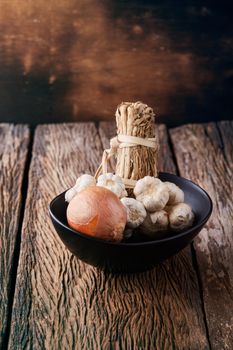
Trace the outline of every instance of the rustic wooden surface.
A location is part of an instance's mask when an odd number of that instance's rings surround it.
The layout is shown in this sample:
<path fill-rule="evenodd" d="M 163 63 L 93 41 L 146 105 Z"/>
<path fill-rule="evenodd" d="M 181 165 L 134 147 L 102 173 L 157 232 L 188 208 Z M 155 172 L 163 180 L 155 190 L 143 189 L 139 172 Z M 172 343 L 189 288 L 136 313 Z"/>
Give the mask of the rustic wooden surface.
<path fill-rule="evenodd" d="M 204 305 L 206 314 L 211 345 L 213 349 L 233 349 L 233 203 L 232 199 L 233 191 L 233 122 L 221 122 L 216 125 L 214 123 L 202 125 L 190 125 L 184 126 L 171 130 L 171 134 L 180 173 L 185 177 L 190 178 L 205 188 L 212 198 L 214 205 L 212 217 L 196 239 L 194 245 L 197 257 L 203 291 Z"/>
<path fill-rule="evenodd" d="M 19 218 L 21 206 L 21 192 L 29 139 L 29 130 L 27 126 L 21 125 L 15 126 L 7 124 L 0 124 L 0 198 L 1 202 L 0 219 L 0 349 L 3 349 L 6 345 L 6 338 L 8 330 L 8 325 L 11 309 L 13 281 L 13 267 L 16 242 L 19 226 Z"/>
<path fill-rule="evenodd" d="M 102 272 L 83 263 L 71 255 L 63 246 L 53 228 L 48 215 L 47 205 L 55 195 L 72 185 L 78 175 L 84 172 L 94 172 L 101 159 L 103 149 L 107 144 L 107 140 L 113 133 L 113 126 L 101 124 L 99 130 L 92 124 L 65 124 L 39 126 L 36 131 L 34 142 L 32 162 L 30 168 L 28 194 L 22 232 L 22 239 L 14 303 L 13 308 L 9 349 L 172 349 L 208 349 L 209 345 L 206 332 L 199 288 L 196 273 L 193 267 L 189 247 L 175 257 L 146 273 L 126 275 L 114 275 Z M 163 139 L 161 151 L 161 161 L 167 171 L 175 171 L 171 153 L 166 141 L 167 136 L 165 127 L 160 125 L 160 135 Z"/>
<path fill-rule="evenodd" d="M 104 120 L 113 120 L 116 105 L 123 100 L 130 101 L 141 100 L 155 108 L 159 105 L 159 113 L 162 122 L 174 125 L 190 122 L 225 118 L 231 118 L 233 106 L 232 91 L 232 46 L 233 34 L 231 1 L 216 1 L 194 0 L 173 2 L 174 0 L 155 1 L 151 0 L 77 0 L 41 0 L 37 1 L 3 0 L 0 3 L 0 45 L 1 49 L 0 62 L 0 112 L 2 120 L 26 122 L 32 124 L 57 121 Z"/>

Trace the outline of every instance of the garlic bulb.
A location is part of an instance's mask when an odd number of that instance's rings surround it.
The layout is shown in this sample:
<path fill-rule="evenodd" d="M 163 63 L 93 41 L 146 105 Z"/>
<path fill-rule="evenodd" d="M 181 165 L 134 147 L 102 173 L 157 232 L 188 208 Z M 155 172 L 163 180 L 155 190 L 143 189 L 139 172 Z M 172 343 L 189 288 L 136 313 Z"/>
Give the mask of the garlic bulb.
<path fill-rule="evenodd" d="M 76 184 L 65 193 L 65 201 L 70 202 L 74 197 L 77 193 L 91 186 L 95 186 L 96 184 L 94 177 L 88 174 L 83 174 L 77 179 Z"/>
<path fill-rule="evenodd" d="M 168 190 L 166 186 L 162 181 L 157 178 L 149 176 L 146 176 L 142 179 L 138 180 L 135 186 L 134 190 L 134 194 L 137 200 L 141 201 L 146 209 L 150 212 L 154 212 L 163 209 L 167 203 L 169 199 L 169 194 Z"/>
<path fill-rule="evenodd" d="M 140 227 L 140 230 L 146 235 L 151 237 L 155 237 L 160 238 L 158 237 L 163 236 L 163 234 L 158 234 L 158 232 L 164 231 L 168 229 L 168 223 L 169 223 L 168 219 L 168 215 L 165 210 L 161 210 L 153 213 L 147 213 L 147 217 L 146 218 Z"/>
<path fill-rule="evenodd" d="M 169 194 L 169 199 L 167 203 L 167 205 L 172 205 L 184 202 L 184 193 L 176 184 L 169 182 L 164 182 L 164 183 L 167 187 Z"/>
<path fill-rule="evenodd" d="M 146 211 L 142 203 L 132 198 L 125 198 L 125 197 L 121 199 L 121 201 L 126 208 L 127 216 L 127 226 L 130 228 L 135 228 L 139 226 L 144 220 L 146 216 Z"/>
<path fill-rule="evenodd" d="M 170 206 L 166 207 L 169 217 L 169 221 L 171 229 L 175 231 L 180 231 L 191 226 L 194 220 L 194 215 L 191 208 L 188 204 L 184 203 L 180 203 L 173 206 Z"/>
<path fill-rule="evenodd" d="M 77 193 L 91 186 L 95 186 L 96 185 L 96 181 L 94 177 L 91 175 L 87 174 L 83 174 L 78 178 L 74 187 L 75 188 Z"/>
<path fill-rule="evenodd" d="M 107 188 L 113 192 L 120 198 L 127 196 L 127 193 L 125 189 L 125 186 L 121 177 L 112 173 L 107 173 L 99 176 L 97 182 L 97 186 L 99 186 Z"/>
<path fill-rule="evenodd" d="M 69 203 L 74 197 L 77 193 L 75 188 L 73 187 L 71 188 L 70 189 L 66 191 L 65 196 L 65 201 Z"/>

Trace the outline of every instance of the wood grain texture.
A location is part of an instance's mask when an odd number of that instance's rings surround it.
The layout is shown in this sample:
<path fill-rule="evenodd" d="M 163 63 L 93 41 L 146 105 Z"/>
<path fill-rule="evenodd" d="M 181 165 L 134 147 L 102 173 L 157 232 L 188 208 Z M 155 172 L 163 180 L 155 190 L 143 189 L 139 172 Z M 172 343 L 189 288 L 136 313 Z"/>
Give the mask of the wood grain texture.
<path fill-rule="evenodd" d="M 180 172 L 184 176 L 200 184 L 210 195 L 213 201 L 214 206 L 212 216 L 208 223 L 195 240 L 195 247 L 202 284 L 205 310 L 207 319 L 211 345 L 213 349 L 233 349 L 233 343 L 233 239 L 233 204 L 232 199 L 233 187 L 233 183 L 232 179 L 233 175 L 233 122 L 221 122 L 217 125 L 213 123 L 202 125 L 190 125 L 177 128 L 172 130 L 171 134 Z"/>
<path fill-rule="evenodd" d="M 22 236 L 22 244 L 12 319 L 12 324 L 9 349 L 164 349 L 208 349 L 196 276 L 192 266 L 189 251 L 187 250 L 154 269 L 145 273 L 126 275 L 115 275 L 103 272 L 83 263 L 70 254 L 59 240 L 48 217 L 47 205 L 54 196 L 73 184 L 77 176 L 84 172 L 94 172 L 101 159 L 104 144 L 113 131 L 113 126 L 102 123 L 98 132 L 93 124 L 65 124 L 59 125 L 39 126 L 36 131 L 29 181 L 29 187 Z M 168 146 L 163 145 L 163 151 L 171 170 L 174 169 Z M 167 137 L 165 127 L 160 127 L 161 136 Z M 107 135 L 106 130 L 110 131 Z"/>
<path fill-rule="evenodd" d="M 29 142 L 29 130 L 27 126 L 21 125 L 0 124 L 0 201 L 1 205 L 0 216 L 0 349 L 4 346 L 4 338 L 6 334 L 7 322 L 9 315 L 10 300 L 9 299 L 11 289 L 13 262 L 14 257 L 17 233 L 18 233 L 19 217 L 21 205 L 21 194 L 22 184 Z"/>

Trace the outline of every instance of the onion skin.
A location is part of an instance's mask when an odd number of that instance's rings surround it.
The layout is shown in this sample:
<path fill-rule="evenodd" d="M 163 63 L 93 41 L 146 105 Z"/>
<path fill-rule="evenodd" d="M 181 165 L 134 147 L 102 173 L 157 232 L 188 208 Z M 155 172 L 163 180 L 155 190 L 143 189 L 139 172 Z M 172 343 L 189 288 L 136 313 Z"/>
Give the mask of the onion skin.
<path fill-rule="evenodd" d="M 123 232 L 125 228 L 127 217 L 126 211 L 123 205 L 117 196 L 111 191 L 105 188 L 97 186 L 92 186 L 80 192 L 72 199 L 67 208 L 67 219 L 69 226 L 75 230 L 92 237 L 110 241 L 121 241 L 123 238 Z"/>

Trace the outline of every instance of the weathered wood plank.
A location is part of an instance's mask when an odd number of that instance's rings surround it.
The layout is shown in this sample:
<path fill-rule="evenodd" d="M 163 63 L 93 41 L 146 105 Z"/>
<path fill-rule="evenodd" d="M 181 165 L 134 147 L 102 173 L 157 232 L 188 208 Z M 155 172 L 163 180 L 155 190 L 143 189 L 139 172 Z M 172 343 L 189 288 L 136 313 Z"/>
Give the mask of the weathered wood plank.
<path fill-rule="evenodd" d="M 196 276 L 186 251 L 154 269 L 145 273 L 128 275 L 115 275 L 102 272 L 83 263 L 71 255 L 59 240 L 48 217 L 47 205 L 54 196 L 71 185 L 79 174 L 85 172 L 93 173 L 101 159 L 104 144 L 109 136 L 102 125 L 100 129 L 101 139 L 94 124 L 65 124 L 61 125 L 39 126 L 36 132 L 29 181 L 29 187 L 22 236 L 22 244 L 12 319 L 12 327 L 9 348 L 14 349 L 94 349 L 109 349 L 113 348 L 142 349 L 208 349 Z M 175 170 L 168 147 L 164 142 L 163 151 L 167 158 L 168 169 Z M 161 136 L 166 137 L 166 129 L 160 126 Z"/>
<path fill-rule="evenodd" d="M 5 339 L 7 328 L 7 323 L 9 315 L 10 302 L 9 298 L 12 285 L 12 273 L 14 256 L 19 223 L 19 219 L 21 204 L 21 192 L 24 172 L 28 148 L 29 138 L 29 131 L 28 127 L 24 125 L 0 124 L 0 200 L 1 204 L 0 217 L 0 349 L 5 346 Z"/>
<path fill-rule="evenodd" d="M 195 240 L 194 246 L 196 251 L 203 291 L 204 303 L 210 337 L 210 342 L 213 349 L 233 349 L 233 343 L 233 239 L 233 205 L 232 201 L 233 185 L 233 142 L 233 122 L 220 122 L 217 127 L 213 123 L 202 125 L 190 125 L 184 126 L 171 130 L 171 134 L 180 172 L 184 176 L 189 178 L 198 183 L 206 189 L 212 198 L 214 206 L 212 217 L 206 226 Z"/>

